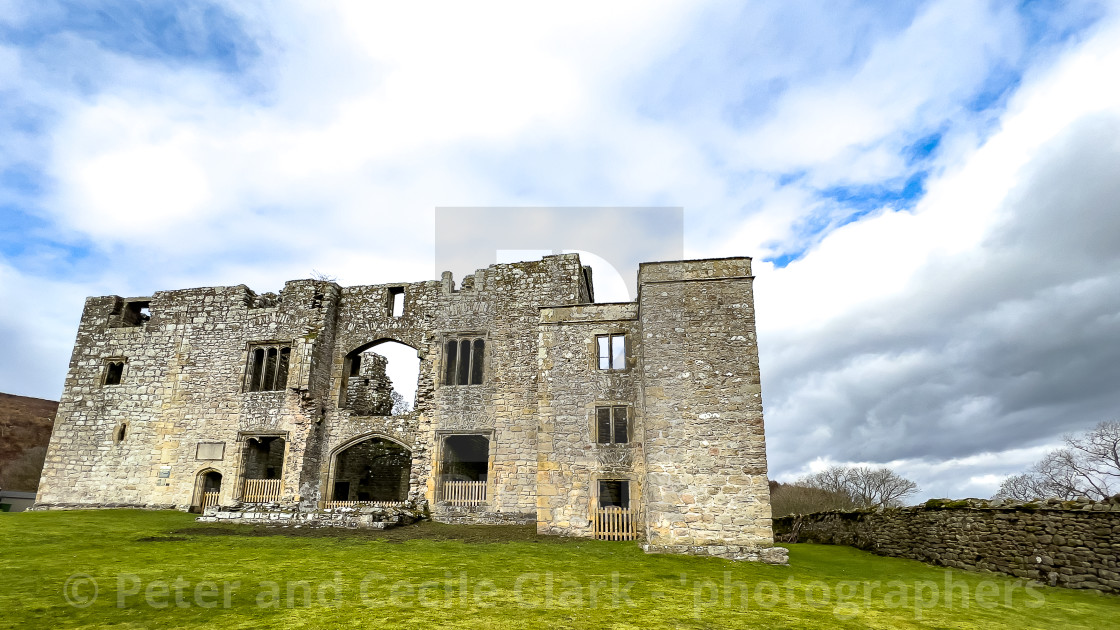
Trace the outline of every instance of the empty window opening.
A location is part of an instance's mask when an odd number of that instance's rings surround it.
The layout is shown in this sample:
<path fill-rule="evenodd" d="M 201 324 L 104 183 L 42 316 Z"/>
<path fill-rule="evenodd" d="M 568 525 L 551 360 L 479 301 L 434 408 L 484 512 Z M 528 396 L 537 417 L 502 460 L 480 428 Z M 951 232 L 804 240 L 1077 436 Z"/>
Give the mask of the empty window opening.
<path fill-rule="evenodd" d="M 361 416 L 384 416 L 409 414 L 413 409 L 420 371 L 420 360 L 415 349 L 401 343 L 383 340 L 375 345 L 362 347 L 347 355 L 340 401 L 341 407 Z"/>
<path fill-rule="evenodd" d="M 249 364 L 247 368 L 245 390 L 250 392 L 283 390 L 287 386 L 288 372 L 290 357 L 290 344 L 262 344 L 251 346 L 249 354 Z"/>
<path fill-rule="evenodd" d="M 332 501 L 403 501 L 407 499 L 412 461 L 411 451 L 395 442 L 379 438 L 373 438 L 358 443 L 338 453 L 335 460 L 332 493 Z"/>
<path fill-rule="evenodd" d="M 481 384 L 484 378 L 485 342 L 483 338 L 451 338 L 445 344 L 443 385 L 474 385 Z"/>
<path fill-rule="evenodd" d="M 128 430 L 128 422 L 121 422 L 117 427 L 114 432 L 113 439 L 115 444 L 119 444 L 124 441 L 127 436 Z"/>
<path fill-rule="evenodd" d="M 630 503 L 629 492 L 629 482 L 626 480 L 599 480 L 599 498 L 598 503 L 600 508 L 612 507 L 629 508 Z"/>
<path fill-rule="evenodd" d="M 596 337 L 598 352 L 598 368 L 601 370 L 624 370 L 626 366 L 626 343 L 624 334 L 613 334 L 609 335 L 600 335 Z"/>
<path fill-rule="evenodd" d="M 281 437 L 273 436 L 248 437 L 243 466 L 245 479 L 272 479 L 279 480 L 282 476 L 285 451 L 285 440 Z"/>
<path fill-rule="evenodd" d="M 132 301 L 126 303 L 121 315 L 122 321 L 123 326 L 141 326 L 150 320 L 150 301 Z"/>
<path fill-rule="evenodd" d="M 439 488 L 437 500 L 460 506 L 482 505 L 486 500 L 486 489 L 489 467 L 489 438 L 479 435 L 452 435 L 444 438 L 442 446 L 442 456 L 438 478 Z"/>
<path fill-rule="evenodd" d="M 489 456 L 489 438 L 479 435 L 451 435 L 444 438 L 443 449 L 442 473 L 446 478 L 453 479 L 475 481 L 485 481 L 487 477 Z"/>
<path fill-rule="evenodd" d="M 400 317 L 404 314 L 405 296 L 405 291 L 404 287 L 391 287 L 389 290 L 389 304 L 390 312 L 393 317 Z"/>
<path fill-rule="evenodd" d="M 596 407 L 597 442 L 603 444 L 617 443 L 627 443 L 629 435 L 627 407 L 623 406 Z"/>
<path fill-rule="evenodd" d="M 104 385 L 119 385 L 122 380 L 125 361 L 110 361 L 106 364 L 104 380 Z"/>

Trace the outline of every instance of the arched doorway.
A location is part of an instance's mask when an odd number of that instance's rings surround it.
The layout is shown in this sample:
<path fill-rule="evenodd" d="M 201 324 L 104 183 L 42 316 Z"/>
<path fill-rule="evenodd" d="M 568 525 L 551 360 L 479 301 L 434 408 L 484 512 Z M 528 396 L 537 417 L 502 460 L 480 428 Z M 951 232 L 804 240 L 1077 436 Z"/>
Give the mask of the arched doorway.
<path fill-rule="evenodd" d="M 374 502 L 398 502 L 407 500 L 409 490 L 412 461 L 412 454 L 409 449 L 393 441 L 377 437 L 372 437 L 356 443 L 340 451 L 335 455 L 332 470 L 329 506 Z"/>
<path fill-rule="evenodd" d="M 212 469 L 208 469 L 197 473 L 196 478 L 194 498 L 192 502 L 192 509 L 200 512 L 211 506 L 218 506 L 222 479 L 222 474 L 216 470 Z"/>

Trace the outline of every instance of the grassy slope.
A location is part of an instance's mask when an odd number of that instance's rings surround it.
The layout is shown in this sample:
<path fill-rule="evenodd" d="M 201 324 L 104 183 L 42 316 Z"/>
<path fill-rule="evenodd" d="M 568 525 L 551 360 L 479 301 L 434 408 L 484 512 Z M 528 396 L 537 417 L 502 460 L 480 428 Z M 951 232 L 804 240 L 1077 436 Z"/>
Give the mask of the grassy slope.
<path fill-rule="evenodd" d="M 300 537 L 273 535 L 243 526 L 201 526 L 181 512 L 110 511 L 5 514 L 0 520 L 0 627 L 235 628 L 427 627 L 512 628 L 568 627 L 655 628 L 665 627 L 852 628 L 1109 628 L 1120 620 L 1120 597 L 1041 587 L 1030 593 L 999 576 L 953 572 L 948 576 L 957 589 L 952 606 L 930 589 L 943 589 L 947 571 L 906 560 L 883 558 L 845 547 L 792 545 L 789 568 L 706 558 L 644 555 L 635 544 L 538 538 L 522 530 L 462 528 L 430 524 L 380 537 L 362 532 Z M 98 599 L 85 609 L 68 606 L 62 594 L 69 575 L 87 573 L 99 582 Z M 312 586 L 333 581 L 339 571 L 340 595 L 324 590 L 329 606 L 296 598 L 291 607 L 285 605 L 287 584 L 306 579 Z M 201 602 L 216 601 L 216 608 L 200 607 L 193 588 L 201 581 L 239 581 L 228 608 L 205 593 Z M 391 600 L 391 585 L 399 579 L 416 588 L 426 581 L 451 582 L 449 606 L 442 586 L 424 591 L 432 605 L 423 606 L 402 586 L 397 604 Z M 634 605 L 613 606 L 610 582 L 615 571 L 621 584 L 636 581 L 630 592 Z M 132 575 L 142 583 L 137 595 L 125 595 L 123 608 L 117 606 L 118 574 Z M 172 582 L 180 576 L 192 585 L 184 590 L 183 607 L 159 589 L 161 581 Z M 494 583 L 491 608 L 474 604 L 473 590 L 484 578 Z M 272 591 L 259 585 L 268 580 L 279 582 L 280 606 L 257 606 L 258 594 L 269 604 Z M 974 597 L 982 582 L 997 592 L 980 607 Z M 594 607 L 587 605 L 592 580 L 605 582 Z M 726 581 L 746 583 L 749 602 L 743 610 L 739 588 L 726 588 Z M 468 595 L 464 604 L 458 592 L 461 572 L 467 575 Z M 371 579 L 363 601 L 360 583 L 372 571 L 386 579 Z M 158 609 L 145 602 L 143 589 L 154 584 L 152 603 L 168 605 Z M 915 612 L 915 590 L 928 599 L 928 608 Z M 488 531 L 508 542 L 475 542 Z M 86 583 L 72 591 L 82 598 L 93 592 Z M 525 576 L 520 601 L 514 588 L 518 576 Z M 962 603 L 961 587 L 969 589 L 969 607 Z M 551 574 L 551 601 L 545 588 Z M 464 534 L 473 541 L 449 540 Z M 579 581 L 579 591 L 564 580 Z"/>

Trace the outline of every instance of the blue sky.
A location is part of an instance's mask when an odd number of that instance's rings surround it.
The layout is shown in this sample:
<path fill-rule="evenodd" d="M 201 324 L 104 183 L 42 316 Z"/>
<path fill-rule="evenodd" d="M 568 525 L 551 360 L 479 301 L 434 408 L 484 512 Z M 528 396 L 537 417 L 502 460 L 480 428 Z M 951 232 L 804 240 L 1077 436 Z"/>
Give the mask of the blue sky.
<path fill-rule="evenodd" d="M 1120 91 L 1104 78 L 1120 74 L 1116 7 L 1106 2 L 944 2 L 657 3 L 408 7 L 369 2 L 0 2 L 0 251 L 0 391 L 51 398 L 59 396 L 83 299 L 88 295 L 144 295 L 160 289 L 243 283 L 264 292 L 318 269 L 351 284 L 432 278 L 434 208 L 501 206 L 683 206 L 686 256 L 754 256 L 769 445 L 773 476 L 786 480 L 830 463 L 890 464 L 918 481 L 929 495 L 990 495 L 1001 477 L 1025 467 L 1063 435 L 1118 416 L 1115 281 L 1119 241 L 1111 185 L 1120 178 L 1112 132 L 1120 116 Z"/>

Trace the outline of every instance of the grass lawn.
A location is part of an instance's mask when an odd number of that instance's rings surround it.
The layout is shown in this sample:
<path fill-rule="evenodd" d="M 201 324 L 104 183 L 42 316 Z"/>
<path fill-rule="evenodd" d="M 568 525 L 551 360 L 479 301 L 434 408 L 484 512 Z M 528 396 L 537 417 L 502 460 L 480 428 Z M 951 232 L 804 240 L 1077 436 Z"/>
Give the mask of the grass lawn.
<path fill-rule="evenodd" d="M 1120 628 L 1120 596 L 1033 586 L 995 575 L 950 571 L 837 546 L 791 545 L 791 566 L 782 567 L 705 558 L 643 554 L 636 544 L 539 537 L 526 527 L 462 527 L 426 523 L 381 533 L 198 524 L 183 512 L 105 511 L 19 513 L 0 516 L 0 628 L 390 627 L 397 628 L 865 628 Z"/>

